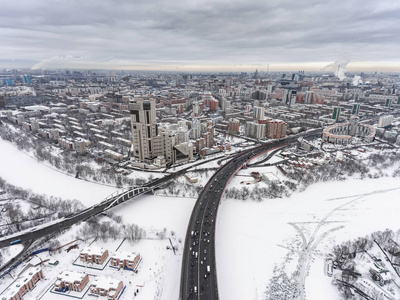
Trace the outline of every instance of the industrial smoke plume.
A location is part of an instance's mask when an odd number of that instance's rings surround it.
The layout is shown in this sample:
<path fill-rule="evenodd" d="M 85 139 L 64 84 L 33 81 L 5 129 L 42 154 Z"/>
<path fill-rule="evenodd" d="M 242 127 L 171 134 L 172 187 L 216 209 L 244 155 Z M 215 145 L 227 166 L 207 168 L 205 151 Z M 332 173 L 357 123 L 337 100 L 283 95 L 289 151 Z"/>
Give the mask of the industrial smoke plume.
<path fill-rule="evenodd" d="M 332 68 L 335 75 L 339 80 L 343 80 L 347 77 L 345 76 L 346 68 L 346 67 L 349 62 L 348 60 L 343 60 L 345 61 L 337 61 L 331 64 L 328 64 L 325 68 L 324 66 L 324 70 L 328 68 Z"/>

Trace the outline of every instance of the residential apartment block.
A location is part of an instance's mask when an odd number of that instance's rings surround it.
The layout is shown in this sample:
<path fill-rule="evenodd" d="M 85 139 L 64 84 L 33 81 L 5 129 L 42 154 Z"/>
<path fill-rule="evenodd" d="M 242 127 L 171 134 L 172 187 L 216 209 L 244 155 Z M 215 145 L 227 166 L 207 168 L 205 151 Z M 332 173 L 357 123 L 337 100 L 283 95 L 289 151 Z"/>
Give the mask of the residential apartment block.
<path fill-rule="evenodd" d="M 40 266 L 36 267 L 30 266 L 22 272 L 14 282 L 8 287 L 4 293 L 0 295 L 1 299 L 6 300 L 19 300 L 23 298 L 25 294 L 26 294 L 34 288 L 36 284 L 39 280 L 43 279 L 43 272 Z"/>
<path fill-rule="evenodd" d="M 110 266 L 115 267 L 127 269 L 134 270 L 136 269 L 141 260 L 141 258 L 140 254 L 132 252 L 120 251 L 116 251 L 111 254 L 110 265 Z"/>
<path fill-rule="evenodd" d="M 119 280 L 106 278 L 97 277 L 90 286 L 90 293 L 95 295 L 96 296 L 106 296 L 108 300 L 113 300 L 118 298 L 123 288 L 123 282 Z"/>
<path fill-rule="evenodd" d="M 80 261 L 85 262 L 100 264 L 104 264 L 102 263 L 108 258 L 109 254 L 108 250 L 105 249 L 101 247 L 90 246 L 83 249 L 80 254 Z"/>
<path fill-rule="evenodd" d="M 82 272 L 67 271 L 63 271 L 57 276 L 57 280 L 54 284 L 55 290 L 61 292 L 71 291 L 82 292 L 85 287 L 89 281 L 89 277 L 88 274 L 80 273 Z"/>

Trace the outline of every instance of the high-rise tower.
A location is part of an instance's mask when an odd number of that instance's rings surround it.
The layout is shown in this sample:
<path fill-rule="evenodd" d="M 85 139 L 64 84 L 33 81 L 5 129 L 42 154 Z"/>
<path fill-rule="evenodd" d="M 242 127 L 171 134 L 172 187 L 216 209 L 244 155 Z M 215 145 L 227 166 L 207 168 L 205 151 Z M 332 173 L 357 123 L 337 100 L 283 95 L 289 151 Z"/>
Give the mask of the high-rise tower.
<path fill-rule="evenodd" d="M 156 120 L 155 101 L 153 97 L 141 97 L 130 102 L 129 107 L 131 119 L 131 124 L 133 147 L 132 156 L 136 159 L 143 162 L 151 163 L 153 159 L 162 153 L 162 147 L 160 138 L 158 136 L 158 128 Z"/>

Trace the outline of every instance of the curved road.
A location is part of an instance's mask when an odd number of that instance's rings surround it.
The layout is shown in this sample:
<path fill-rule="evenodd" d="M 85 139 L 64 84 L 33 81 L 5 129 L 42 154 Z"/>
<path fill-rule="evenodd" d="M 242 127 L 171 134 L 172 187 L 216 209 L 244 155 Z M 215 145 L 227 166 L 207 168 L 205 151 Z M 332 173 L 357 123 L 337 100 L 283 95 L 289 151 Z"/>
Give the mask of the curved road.
<path fill-rule="evenodd" d="M 215 300 L 219 299 L 218 292 L 215 256 L 215 222 L 221 197 L 226 185 L 229 181 L 242 166 L 243 164 L 264 152 L 279 148 L 286 146 L 295 141 L 300 136 L 312 137 L 310 136 L 320 135 L 323 129 L 317 129 L 299 135 L 288 137 L 279 141 L 270 142 L 247 150 L 237 155 L 218 170 L 211 178 L 204 187 L 193 209 L 189 222 L 186 235 L 182 262 L 180 292 L 179 299 L 199 299 Z"/>
<path fill-rule="evenodd" d="M 243 152 L 236 156 L 217 171 L 211 178 L 205 186 L 198 199 L 192 212 L 187 231 L 183 256 L 181 280 L 180 299 L 218 299 L 217 281 L 215 263 L 215 221 L 218 209 L 219 202 L 227 183 L 242 166 L 245 162 L 266 151 L 287 145 L 289 141 L 282 141 L 260 146 Z"/>

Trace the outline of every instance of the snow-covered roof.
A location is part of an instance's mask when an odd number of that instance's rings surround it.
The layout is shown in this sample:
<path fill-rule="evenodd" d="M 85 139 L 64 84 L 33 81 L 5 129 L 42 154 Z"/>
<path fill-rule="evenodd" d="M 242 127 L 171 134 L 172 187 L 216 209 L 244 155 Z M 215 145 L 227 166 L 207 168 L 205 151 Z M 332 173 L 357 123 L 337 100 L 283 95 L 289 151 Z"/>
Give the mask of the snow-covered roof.
<path fill-rule="evenodd" d="M 115 279 L 102 277 L 98 277 L 92 282 L 91 287 L 95 287 L 100 288 L 106 290 L 114 289 L 114 290 L 118 288 L 118 286 L 122 281 Z"/>
<path fill-rule="evenodd" d="M 73 271 L 63 271 L 58 275 L 57 279 L 61 281 L 70 283 L 77 282 L 81 282 L 87 274 L 79 272 Z"/>
<path fill-rule="evenodd" d="M 134 252 L 122 251 L 116 251 L 111 254 L 111 258 L 117 258 L 121 260 L 128 260 L 133 261 L 139 254 Z"/>
<path fill-rule="evenodd" d="M 38 267 L 33 267 L 28 268 L 20 274 L 16 280 L 7 288 L 5 292 L 1 295 L 2 299 L 9 299 L 13 297 L 18 293 L 22 286 L 26 284 L 31 280 L 34 275 L 41 271 L 41 269 L 38 265 Z"/>
<path fill-rule="evenodd" d="M 101 255 L 107 250 L 102 247 L 92 246 L 87 246 L 89 247 L 85 247 L 81 252 L 82 253 L 87 253 L 91 255 Z"/>
<path fill-rule="evenodd" d="M 49 110 L 49 107 L 41 105 L 33 105 L 31 106 L 25 106 L 24 109 L 31 111 Z"/>

